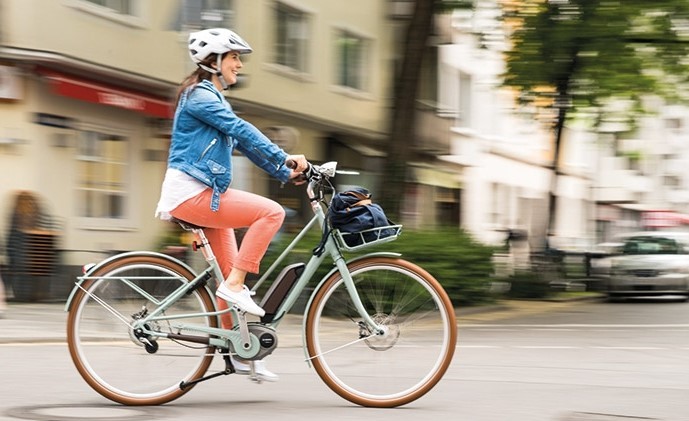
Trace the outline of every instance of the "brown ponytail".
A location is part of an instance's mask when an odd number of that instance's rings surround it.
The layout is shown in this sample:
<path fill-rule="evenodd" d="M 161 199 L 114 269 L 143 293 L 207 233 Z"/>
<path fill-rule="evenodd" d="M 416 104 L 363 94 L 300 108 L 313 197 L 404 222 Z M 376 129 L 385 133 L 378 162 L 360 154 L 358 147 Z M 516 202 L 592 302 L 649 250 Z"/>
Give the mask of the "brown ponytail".
<path fill-rule="evenodd" d="M 213 75 L 209 72 L 205 70 L 200 67 L 198 67 L 182 81 L 178 88 L 176 97 L 175 104 L 179 104 L 179 101 L 183 92 L 188 88 L 195 85 L 204 80 L 210 80 Z M 217 60 L 217 54 L 211 54 L 204 60 L 200 63 L 208 67 L 214 68 Z"/>

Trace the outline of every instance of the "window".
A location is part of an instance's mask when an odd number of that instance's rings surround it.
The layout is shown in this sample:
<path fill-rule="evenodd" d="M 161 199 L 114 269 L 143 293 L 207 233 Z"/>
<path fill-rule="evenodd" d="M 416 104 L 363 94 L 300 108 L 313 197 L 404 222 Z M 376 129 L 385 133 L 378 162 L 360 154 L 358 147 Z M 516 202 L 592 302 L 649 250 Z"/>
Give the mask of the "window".
<path fill-rule="evenodd" d="M 308 18 L 306 14 L 296 9 L 287 6 L 281 3 L 277 3 L 275 11 L 275 20 L 274 63 L 285 66 L 301 72 L 307 72 L 307 41 L 309 37 L 308 24 Z"/>
<path fill-rule="evenodd" d="M 197 29 L 203 29 L 219 27 L 234 29 L 234 23 L 233 0 L 183 0 L 180 11 L 180 24 L 177 29 L 186 30 L 190 28 Z"/>
<path fill-rule="evenodd" d="M 127 198 L 128 154 L 129 143 L 127 138 L 121 136 L 90 130 L 79 132 L 77 159 L 78 163 L 77 194 L 78 216 L 83 218 L 122 219 L 126 218 L 125 203 Z"/>
<path fill-rule="evenodd" d="M 459 72 L 458 79 L 459 77 L 458 107 L 458 118 L 456 124 L 463 127 L 471 127 L 472 93 L 472 75 L 463 72 Z"/>
<path fill-rule="evenodd" d="M 366 90 L 365 69 L 367 50 L 367 40 L 352 33 L 344 30 L 338 32 L 336 44 L 337 48 L 337 55 L 339 62 L 337 81 L 338 85 L 362 91 Z"/>
<path fill-rule="evenodd" d="M 683 247 L 673 239 L 661 237 L 641 236 L 628 238 L 624 244 L 622 253 L 626 255 L 664 254 L 683 254 Z"/>
<path fill-rule="evenodd" d="M 120 14 L 127 15 L 132 15 L 132 9 L 131 0 L 85 0 L 88 2 L 110 9 Z"/>

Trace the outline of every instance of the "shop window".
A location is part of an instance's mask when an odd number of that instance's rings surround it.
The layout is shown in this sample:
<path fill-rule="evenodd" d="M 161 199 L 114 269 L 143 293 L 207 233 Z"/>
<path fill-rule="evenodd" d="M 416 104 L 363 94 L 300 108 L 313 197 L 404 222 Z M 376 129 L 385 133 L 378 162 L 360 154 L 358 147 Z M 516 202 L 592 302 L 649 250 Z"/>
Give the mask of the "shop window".
<path fill-rule="evenodd" d="M 434 200 L 436 205 L 437 220 L 441 222 L 442 225 L 455 226 L 459 226 L 460 222 L 460 190 L 456 189 L 441 187 L 436 187 Z"/>
<path fill-rule="evenodd" d="M 127 199 L 129 166 L 128 168 L 129 142 L 127 138 L 119 135 L 92 130 L 87 130 L 79 133 L 78 139 L 77 168 L 77 212 L 79 217 L 95 220 L 121 220 L 127 217 L 125 206 Z"/>

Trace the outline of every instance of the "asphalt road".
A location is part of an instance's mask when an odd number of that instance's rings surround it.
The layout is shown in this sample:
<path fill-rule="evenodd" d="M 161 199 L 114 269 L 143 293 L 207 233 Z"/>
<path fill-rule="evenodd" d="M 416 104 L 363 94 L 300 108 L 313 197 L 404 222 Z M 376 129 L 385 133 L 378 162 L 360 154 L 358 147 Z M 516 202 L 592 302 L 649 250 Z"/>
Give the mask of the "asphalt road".
<path fill-rule="evenodd" d="M 177 401 L 160 407 L 132 408 L 110 403 L 88 387 L 75 370 L 59 334 L 47 341 L 17 340 L 0 341 L 1 380 L 0 385 L 0 421 L 23 419 L 60 421 L 65 420 L 213 420 L 226 418 L 260 420 L 334 420 L 363 419 L 382 420 L 552 421 L 615 421 L 654 420 L 677 421 L 689 420 L 689 303 L 656 300 L 625 303 L 586 302 L 566 303 L 519 302 L 488 312 L 460 316 L 458 351 L 449 372 L 437 387 L 418 401 L 401 408 L 381 410 L 357 407 L 343 400 L 330 391 L 304 362 L 302 350 L 294 345 L 280 348 L 269 359 L 269 367 L 281 375 L 281 382 L 254 384 L 239 376 L 222 377 L 202 384 Z M 9 317 L 0 321 L 0 328 L 18 325 Z M 50 323 L 61 323 L 54 316 Z"/>

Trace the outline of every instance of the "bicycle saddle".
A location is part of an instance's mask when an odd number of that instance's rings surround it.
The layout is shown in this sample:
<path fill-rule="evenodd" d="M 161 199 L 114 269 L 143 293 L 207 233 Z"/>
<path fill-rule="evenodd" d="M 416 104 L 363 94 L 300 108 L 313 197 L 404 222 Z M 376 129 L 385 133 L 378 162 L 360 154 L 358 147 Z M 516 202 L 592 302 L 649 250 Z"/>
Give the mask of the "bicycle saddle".
<path fill-rule="evenodd" d="M 186 230 L 199 229 L 204 229 L 205 227 L 190 223 L 186 221 L 173 217 L 172 217 L 170 221 L 179 224 L 182 228 Z"/>

